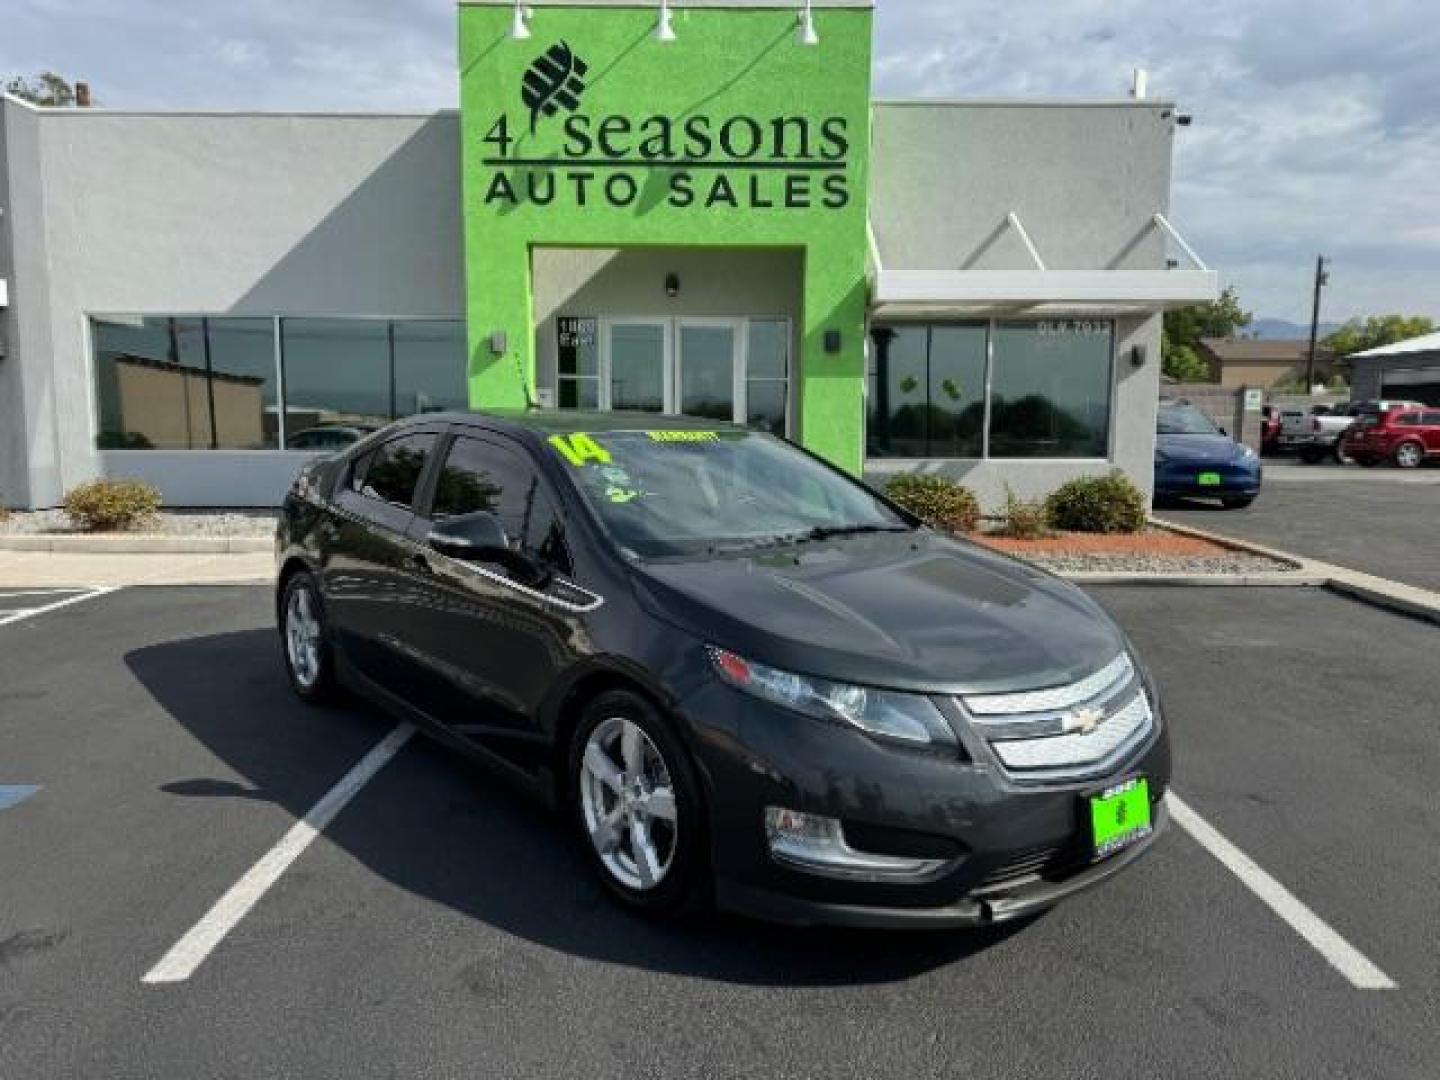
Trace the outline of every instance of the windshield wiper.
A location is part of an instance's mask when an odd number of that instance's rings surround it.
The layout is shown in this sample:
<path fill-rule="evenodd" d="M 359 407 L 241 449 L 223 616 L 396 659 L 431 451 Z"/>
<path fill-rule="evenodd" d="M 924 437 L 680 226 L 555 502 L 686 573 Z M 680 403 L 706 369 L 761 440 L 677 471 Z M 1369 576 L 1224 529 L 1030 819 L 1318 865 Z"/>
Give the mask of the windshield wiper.
<path fill-rule="evenodd" d="M 798 542 L 809 541 L 819 541 L 841 536 L 875 533 L 911 532 L 910 526 L 904 525 L 862 524 L 845 526 L 817 526 L 792 538 Z"/>

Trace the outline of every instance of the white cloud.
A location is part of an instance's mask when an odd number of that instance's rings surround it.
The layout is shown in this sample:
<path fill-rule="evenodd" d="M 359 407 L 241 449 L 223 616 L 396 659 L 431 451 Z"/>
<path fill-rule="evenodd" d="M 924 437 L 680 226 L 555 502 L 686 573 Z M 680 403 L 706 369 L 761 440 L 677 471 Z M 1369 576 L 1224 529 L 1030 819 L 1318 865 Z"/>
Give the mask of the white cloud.
<path fill-rule="evenodd" d="M 1335 258 L 1326 314 L 1338 317 L 1386 309 L 1440 314 L 1440 80 L 1433 77 L 1440 33 L 1431 0 L 1216 0 L 1202 9 L 1180 0 L 965 0 L 878 0 L 875 92 L 888 96 L 1119 96 L 1137 64 L 1151 69 L 1151 95 L 1176 99 L 1196 120 L 1177 140 L 1174 217 L 1207 258 L 1239 286 L 1246 304 L 1265 315 L 1308 318 L 1308 279 L 1317 251 Z M 122 106 L 408 109 L 454 106 L 456 96 L 454 0 L 189 0 L 6 0 L 0 74 L 54 69 L 90 81 L 103 103 Z"/>

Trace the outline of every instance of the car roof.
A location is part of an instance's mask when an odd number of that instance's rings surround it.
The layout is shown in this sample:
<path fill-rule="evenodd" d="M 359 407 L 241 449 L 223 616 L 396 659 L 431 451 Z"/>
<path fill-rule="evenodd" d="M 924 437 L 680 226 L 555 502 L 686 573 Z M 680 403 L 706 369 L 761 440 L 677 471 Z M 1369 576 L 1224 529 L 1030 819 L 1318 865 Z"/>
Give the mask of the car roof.
<path fill-rule="evenodd" d="M 702 418 L 638 412 L 578 410 L 490 410 L 462 412 L 458 411 L 422 414 L 406 419 L 414 423 L 445 423 L 503 430 L 522 430 L 544 435 L 583 432 L 611 432 L 665 430 L 687 431 L 700 430 L 749 430 L 735 424 Z"/>

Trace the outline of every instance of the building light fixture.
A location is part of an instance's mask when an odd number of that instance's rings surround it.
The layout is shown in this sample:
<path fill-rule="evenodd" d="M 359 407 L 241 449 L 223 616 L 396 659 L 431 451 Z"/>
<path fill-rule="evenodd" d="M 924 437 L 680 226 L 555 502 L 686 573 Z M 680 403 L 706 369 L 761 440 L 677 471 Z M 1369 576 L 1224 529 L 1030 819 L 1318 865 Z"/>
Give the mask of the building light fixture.
<path fill-rule="evenodd" d="M 527 40 L 531 38 L 532 34 L 528 24 L 528 20 L 532 13 L 530 8 L 526 7 L 520 0 L 515 1 L 511 27 L 509 36 L 513 40 Z"/>
<path fill-rule="evenodd" d="M 820 41 L 814 22 L 812 7 L 812 0 L 805 0 L 804 8 L 797 15 L 798 34 L 797 39 L 800 44 L 808 46 L 818 45 Z"/>
<path fill-rule="evenodd" d="M 673 25 L 673 13 L 667 0 L 661 0 L 657 24 L 654 34 L 655 41 L 666 43 L 674 42 L 677 38 Z"/>

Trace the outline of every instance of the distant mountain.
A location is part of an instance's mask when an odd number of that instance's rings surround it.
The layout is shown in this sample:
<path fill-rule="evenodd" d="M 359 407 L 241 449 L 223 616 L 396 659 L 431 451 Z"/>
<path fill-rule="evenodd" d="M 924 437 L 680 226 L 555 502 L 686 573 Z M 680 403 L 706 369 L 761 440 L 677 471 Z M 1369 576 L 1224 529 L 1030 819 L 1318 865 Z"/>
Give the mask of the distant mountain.
<path fill-rule="evenodd" d="M 1241 331 L 1243 336 L 1264 340 L 1308 340 L 1310 329 L 1308 323 L 1300 324 L 1277 318 L 1256 318 Z M 1320 322 L 1319 327 L 1319 335 L 1321 339 L 1338 328 L 1342 324 L 1331 322 Z"/>

